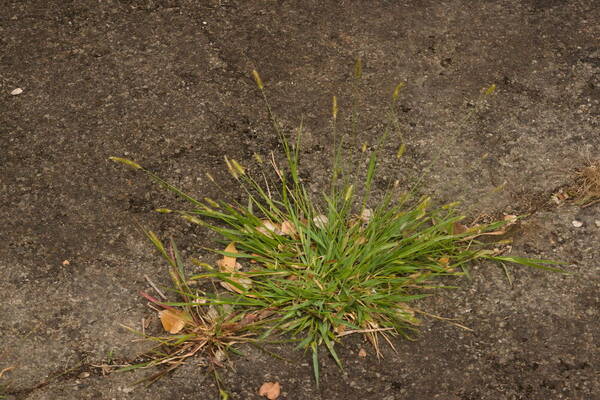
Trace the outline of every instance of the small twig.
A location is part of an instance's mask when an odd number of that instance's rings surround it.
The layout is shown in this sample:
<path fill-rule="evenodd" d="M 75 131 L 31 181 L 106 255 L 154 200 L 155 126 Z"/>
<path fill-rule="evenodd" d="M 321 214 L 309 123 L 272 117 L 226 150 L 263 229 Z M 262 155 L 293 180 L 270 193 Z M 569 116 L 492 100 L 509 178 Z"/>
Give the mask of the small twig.
<path fill-rule="evenodd" d="M 144 275 L 144 277 L 148 282 L 151 286 L 158 294 L 163 300 L 167 300 L 166 296 L 161 292 L 158 288 L 151 280 L 147 275 Z"/>
<path fill-rule="evenodd" d="M 12 366 L 10 367 L 5 368 L 0 371 L 0 378 L 7 372 L 14 369 L 16 367 Z"/>
<path fill-rule="evenodd" d="M 353 330 L 347 331 L 337 334 L 337 337 L 341 337 L 357 333 L 371 333 L 387 331 L 393 330 L 395 329 L 391 327 L 389 328 L 381 328 L 363 329 Z"/>
<path fill-rule="evenodd" d="M 600 199 L 596 199 L 598 200 L 595 200 L 580 207 L 582 208 L 586 208 L 591 206 L 599 202 L 600 202 Z"/>
<path fill-rule="evenodd" d="M 474 332 L 474 330 L 470 328 L 456 322 L 453 321 L 456 319 L 444 317 L 428 313 L 420 310 L 414 309 L 412 310 L 416 312 L 436 319 L 441 320 L 448 322 L 448 323 L 456 326 L 471 332 Z"/>
<path fill-rule="evenodd" d="M 142 291 L 140 291 L 139 294 L 143 297 L 150 301 L 150 302 L 158 305 L 166 309 L 176 310 L 176 308 L 162 303 L 157 299 L 150 295 Z"/>

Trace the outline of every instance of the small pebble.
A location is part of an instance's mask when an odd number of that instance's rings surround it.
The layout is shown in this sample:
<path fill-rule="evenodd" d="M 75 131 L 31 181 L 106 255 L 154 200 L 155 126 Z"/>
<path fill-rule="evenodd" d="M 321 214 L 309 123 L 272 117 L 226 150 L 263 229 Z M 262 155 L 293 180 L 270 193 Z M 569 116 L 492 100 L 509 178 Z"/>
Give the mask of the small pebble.
<path fill-rule="evenodd" d="M 578 228 L 583 226 L 583 222 L 582 222 L 578 220 L 574 220 L 573 219 L 572 224 L 574 227 Z"/>
<path fill-rule="evenodd" d="M 599 229 L 600 227 L 600 220 L 595 220 L 595 224 Z"/>
<path fill-rule="evenodd" d="M 24 92 L 22 88 L 17 88 L 13 90 L 12 90 L 10 94 L 14 96 L 19 95 Z"/>
<path fill-rule="evenodd" d="M 83 372 L 78 375 L 78 378 L 83 379 L 87 378 L 91 375 L 90 374 L 89 372 Z"/>

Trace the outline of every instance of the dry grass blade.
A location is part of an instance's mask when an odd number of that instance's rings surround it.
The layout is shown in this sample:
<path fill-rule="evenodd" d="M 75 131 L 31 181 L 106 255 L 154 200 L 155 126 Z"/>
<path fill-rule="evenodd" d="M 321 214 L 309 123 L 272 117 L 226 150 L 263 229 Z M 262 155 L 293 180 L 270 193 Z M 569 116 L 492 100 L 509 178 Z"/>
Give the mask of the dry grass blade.
<path fill-rule="evenodd" d="M 600 201 L 600 159 L 591 161 L 584 167 L 577 169 L 574 174 L 574 183 L 571 187 L 572 194 L 577 198 L 579 203 L 584 207 L 587 207 Z"/>

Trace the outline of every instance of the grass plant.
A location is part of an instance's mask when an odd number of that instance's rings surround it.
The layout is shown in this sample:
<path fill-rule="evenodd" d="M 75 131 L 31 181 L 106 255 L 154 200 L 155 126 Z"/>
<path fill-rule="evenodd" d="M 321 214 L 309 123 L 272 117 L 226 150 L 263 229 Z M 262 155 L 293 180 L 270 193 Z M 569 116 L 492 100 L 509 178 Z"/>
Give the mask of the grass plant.
<path fill-rule="evenodd" d="M 381 146 L 398 126 L 392 113 L 386 129 L 369 155 L 364 181 L 359 182 L 344 170 L 343 140 L 335 133 L 338 114 L 337 98 L 333 97 L 332 124 L 335 144 L 332 154 L 332 173 L 330 185 L 318 196 L 312 196 L 300 177 L 301 127 L 295 138 L 287 137 L 272 110 L 259 74 L 254 70 L 253 75 L 285 153 L 285 164 L 281 167 L 272 156 L 270 164 L 279 180 L 274 184 L 263 183 L 235 160 L 225 157 L 225 162 L 231 174 L 245 192 L 248 202 L 244 204 L 218 199 L 195 199 L 133 161 L 116 157 L 111 159 L 144 172 L 152 179 L 190 203 L 193 208 L 182 211 L 162 209 L 158 211 L 179 216 L 219 234 L 226 250 L 213 250 L 222 258 L 216 266 L 194 260 L 203 271 L 190 277 L 183 276 L 183 265 L 174 248 L 168 251 L 153 233 L 147 234 L 169 265 L 181 302 L 161 304 L 185 312 L 185 329 L 182 334 L 154 339 L 178 352 L 159 354 L 153 365 L 173 361 L 181 362 L 194 346 L 208 342 L 208 337 L 222 349 L 225 341 L 236 342 L 251 331 L 261 339 L 273 334 L 284 334 L 297 339 L 298 347 L 311 351 L 315 380 L 319 382 L 319 351 L 326 350 L 341 368 L 343 363 L 336 351 L 336 342 L 348 334 L 365 334 L 380 355 L 381 339 L 393 346 L 390 337 L 398 335 L 409 338 L 419 325 L 418 311 L 412 303 L 446 286 L 435 278 L 464 275 L 470 263 L 480 260 L 508 262 L 552 270 L 552 261 L 515 257 L 504 254 L 502 244 L 479 240 L 484 236 L 491 238 L 504 232 L 504 227 L 514 222 L 514 218 L 468 227 L 455 204 L 435 206 L 429 197 L 414 198 L 411 192 L 400 194 L 391 187 L 382 197 L 372 197 Z M 185 282 L 190 281 L 218 282 L 225 289 L 195 293 Z M 231 307 L 219 320 L 220 330 L 203 316 L 209 307 Z M 393 91 L 392 102 L 396 102 L 403 83 Z M 360 79 L 361 65 L 357 63 L 355 78 Z M 238 328 L 229 332 L 222 327 L 228 324 Z"/>

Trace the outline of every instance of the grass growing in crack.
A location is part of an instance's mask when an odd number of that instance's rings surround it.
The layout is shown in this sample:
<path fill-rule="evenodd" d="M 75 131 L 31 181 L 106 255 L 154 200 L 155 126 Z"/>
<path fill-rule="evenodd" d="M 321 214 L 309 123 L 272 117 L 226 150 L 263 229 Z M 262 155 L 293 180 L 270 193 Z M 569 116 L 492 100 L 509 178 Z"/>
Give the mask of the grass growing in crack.
<path fill-rule="evenodd" d="M 419 324 L 418 311 L 410 304 L 444 286 L 435 282 L 435 278 L 465 274 L 467 264 L 477 260 L 509 262 L 552 270 L 552 261 L 505 256 L 496 244 L 478 241 L 481 236 L 501 234 L 510 220 L 468 227 L 460 222 L 465 218 L 456 211 L 456 203 L 432 208 L 430 198 L 412 199 L 410 195 L 400 196 L 391 189 L 379 200 L 371 199 L 371 193 L 379 159 L 379 148 L 389 136 L 387 129 L 368 158 L 368 167 L 362 184 L 353 180 L 343 169 L 342 139 L 336 138 L 337 100 L 333 99 L 332 122 L 335 141 L 331 184 L 319 198 L 311 196 L 300 177 L 301 132 L 293 140 L 284 134 L 272 111 L 259 75 L 255 70 L 253 74 L 285 153 L 286 164 L 281 168 L 272 157 L 271 164 L 279 180 L 275 185 L 262 184 L 235 160 L 225 158 L 228 169 L 247 195 L 248 205 L 212 199 L 196 200 L 133 161 L 115 157 L 111 159 L 143 171 L 152 179 L 191 203 L 194 208 L 187 211 L 157 210 L 166 213 L 173 213 L 218 233 L 228 245 L 224 251 L 214 250 L 223 257 L 216 267 L 197 262 L 205 270 L 189 279 L 219 281 L 229 292 L 193 294 L 189 287 L 177 286 L 185 301 L 170 306 L 185 307 L 231 306 L 242 320 L 248 319 L 263 339 L 273 333 L 288 334 L 297 339 L 299 348 L 311 350 L 315 380 L 319 382 L 319 351 L 323 346 L 341 368 L 343 364 L 334 347 L 341 337 L 356 333 L 365 334 L 379 354 L 379 342 L 396 335 L 409 337 Z M 154 236 L 150 238 L 174 270 L 179 263 Z M 192 336 L 169 340 L 177 346 L 190 341 Z M 401 84 L 393 93 L 392 100 L 397 101 Z M 389 129 L 396 127 L 396 120 L 390 119 Z"/>

